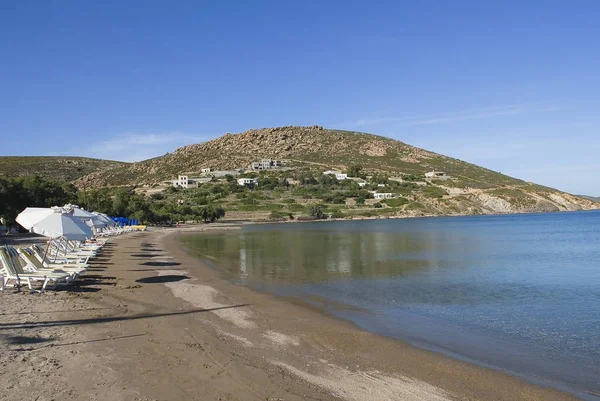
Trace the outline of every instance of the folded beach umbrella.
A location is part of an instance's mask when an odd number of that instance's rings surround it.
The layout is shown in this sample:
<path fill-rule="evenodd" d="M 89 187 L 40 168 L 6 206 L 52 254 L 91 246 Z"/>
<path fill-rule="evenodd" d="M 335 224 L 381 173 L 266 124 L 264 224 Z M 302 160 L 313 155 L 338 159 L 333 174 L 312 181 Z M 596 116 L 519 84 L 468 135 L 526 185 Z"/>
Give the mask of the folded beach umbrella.
<path fill-rule="evenodd" d="M 94 214 L 78 207 L 74 205 L 65 205 L 66 210 L 72 211 L 73 216 L 80 219 L 86 223 L 90 227 L 97 227 L 95 228 L 103 227 L 107 224 L 103 222 Z"/>
<path fill-rule="evenodd" d="M 38 222 L 59 210 L 59 208 L 44 208 L 32 207 L 28 207 L 20 213 L 16 218 L 17 223 L 18 223 L 26 229 L 29 230 L 33 227 L 34 224 Z"/>
<path fill-rule="evenodd" d="M 37 222 L 31 227 L 32 231 L 38 234 L 51 238 L 58 238 L 63 237 L 70 240 L 75 240 L 82 241 L 93 235 L 91 230 L 81 219 L 77 218 L 70 214 L 58 209 L 58 210 Z"/>
<path fill-rule="evenodd" d="M 114 221 L 104 214 L 96 212 L 92 212 L 92 214 L 94 214 L 98 220 L 102 222 L 106 225 L 114 225 Z"/>

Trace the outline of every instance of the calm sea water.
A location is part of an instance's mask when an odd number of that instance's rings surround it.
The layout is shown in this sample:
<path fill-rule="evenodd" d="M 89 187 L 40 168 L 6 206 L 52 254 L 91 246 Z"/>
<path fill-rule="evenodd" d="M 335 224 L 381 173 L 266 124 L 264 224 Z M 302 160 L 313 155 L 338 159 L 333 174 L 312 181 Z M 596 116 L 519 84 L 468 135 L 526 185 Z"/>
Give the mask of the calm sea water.
<path fill-rule="evenodd" d="M 234 280 L 257 288 L 319 304 L 332 314 L 351 321 L 364 329 L 407 341 L 413 344 L 516 374 L 554 386 L 565 386 L 581 395 L 588 391 L 600 391 L 600 212 L 581 212 L 575 213 L 486 216 L 264 225 L 248 226 L 239 231 L 183 236 L 181 240 L 187 249 L 221 269 Z"/>

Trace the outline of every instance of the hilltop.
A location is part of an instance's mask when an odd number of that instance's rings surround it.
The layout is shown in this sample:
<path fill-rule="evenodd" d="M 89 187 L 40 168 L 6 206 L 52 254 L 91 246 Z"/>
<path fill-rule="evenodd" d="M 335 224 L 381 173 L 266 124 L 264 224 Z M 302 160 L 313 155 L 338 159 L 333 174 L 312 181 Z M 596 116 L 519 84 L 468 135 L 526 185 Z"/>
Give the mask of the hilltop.
<path fill-rule="evenodd" d="M 332 168 L 343 170 L 354 164 L 361 164 L 365 169 L 390 175 L 411 174 L 421 175 L 430 170 L 443 170 L 457 179 L 455 184 L 479 188 L 487 188 L 499 185 L 526 184 L 522 181 L 455 159 L 414 147 L 389 138 L 363 133 L 326 129 L 319 126 L 303 127 L 290 126 L 274 128 L 253 129 L 237 134 L 228 133 L 216 139 L 207 142 L 185 146 L 163 156 L 90 175 L 84 179 L 92 186 L 141 185 L 153 185 L 165 180 L 174 178 L 180 173 L 199 174 L 201 169 L 205 167 L 220 170 L 245 168 L 252 162 L 265 158 L 282 159 L 288 161 L 287 165 L 297 167 L 311 167 L 315 169 Z"/>
<path fill-rule="evenodd" d="M 126 166 L 128 163 L 114 161 L 81 157 L 45 156 L 0 156 L 0 176 L 13 177 L 18 177 L 36 175 L 49 179 L 60 181 L 70 182 L 90 174 L 105 171 L 117 167 Z"/>
<path fill-rule="evenodd" d="M 315 204 L 331 215 L 346 217 L 483 214 L 597 209 L 599 204 L 592 201 L 518 179 L 450 157 L 424 150 L 389 138 L 363 133 L 328 129 L 318 126 L 303 127 L 289 126 L 275 128 L 252 129 L 238 134 L 226 134 L 214 140 L 182 147 L 169 154 L 142 162 L 124 165 L 90 174 L 76 181 L 76 185 L 88 187 L 135 186 L 139 192 L 149 195 L 172 186 L 167 180 L 172 180 L 182 173 L 197 178 L 205 167 L 214 170 L 246 170 L 251 163 L 263 159 L 285 160 L 285 168 L 261 173 L 245 171 L 242 176 L 259 177 L 259 185 L 252 191 L 237 191 L 235 181 L 226 182 L 223 177 L 199 188 L 176 191 L 171 200 L 192 207 L 208 202 L 216 202 L 224 206 L 229 216 L 264 218 L 271 212 L 271 216 L 304 213 Z M 323 171 L 333 169 L 345 172 L 357 164 L 362 167 L 362 179 L 367 181 L 367 187 L 358 188 L 358 178 L 339 183 L 321 179 Z M 445 172 L 450 178 L 443 180 L 425 179 L 425 173 L 433 170 Z M 375 191 L 392 193 L 394 199 L 379 201 L 372 199 Z M 385 182 L 385 187 L 378 187 L 377 182 Z M 159 196 L 165 203 L 170 197 Z M 282 181 L 294 183 L 289 186 Z"/>

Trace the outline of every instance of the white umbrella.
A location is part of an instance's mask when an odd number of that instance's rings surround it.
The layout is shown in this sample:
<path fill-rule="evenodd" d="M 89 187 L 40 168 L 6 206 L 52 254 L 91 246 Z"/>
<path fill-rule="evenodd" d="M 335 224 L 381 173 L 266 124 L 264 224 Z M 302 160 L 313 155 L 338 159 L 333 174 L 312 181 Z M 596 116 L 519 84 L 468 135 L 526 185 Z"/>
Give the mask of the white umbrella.
<path fill-rule="evenodd" d="M 91 230 L 84 222 L 70 214 L 59 211 L 56 211 L 34 224 L 32 227 L 33 232 L 51 238 L 58 238 L 63 237 L 72 240 L 77 240 L 82 241 L 93 235 Z"/>
<path fill-rule="evenodd" d="M 96 212 L 92 212 L 96 217 L 97 219 L 106 225 L 113 225 L 114 223 L 114 221 L 107 216 L 103 214 Z"/>
<path fill-rule="evenodd" d="M 54 208 L 44 208 L 32 207 L 28 207 L 20 213 L 16 218 L 17 223 L 18 223 L 26 229 L 30 230 L 34 224 L 43 219 L 54 213 L 56 209 Z"/>
<path fill-rule="evenodd" d="M 112 225 L 111 226 L 115 224 L 115 221 L 113 220 L 107 215 L 103 213 L 95 212 L 91 212 L 94 214 L 102 221 L 108 225 Z"/>
<path fill-rule="evenodd" d="M 80 219 L 86 223 L 90 227 L 97 227 L 95 228 L 103 227 L 107 224 L 103 222 L 94 214 L 78 207 L 74 205 L 65 205 L 65 208 L 70 211 L 72 211 L 73 216 Z"/>

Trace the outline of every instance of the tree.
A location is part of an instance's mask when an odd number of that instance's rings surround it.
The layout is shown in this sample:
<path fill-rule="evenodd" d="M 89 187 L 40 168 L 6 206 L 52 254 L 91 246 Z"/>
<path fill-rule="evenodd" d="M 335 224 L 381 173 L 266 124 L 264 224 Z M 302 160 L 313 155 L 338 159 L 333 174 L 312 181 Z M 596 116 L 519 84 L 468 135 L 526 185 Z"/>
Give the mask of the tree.
<path fill-rule="evenodd" d="M 200 209 L 199 214 L 201 218 L 205 223 L 214 222 L 219 219 L 225 216 L 225 210 L 219 206 L 208 205 Z"/>
<path fill-rule="evenodd" d="M 361 165 L 351 165 L 348 169 L 348 176 L 351 177 L 361 177 L 361 173 L 362 167 Z"/>
<path fill-rule="evenodd" d="M 313 206 L 309 207 L 308 212 L 310 216 L 315 218 L 318 219 L 324 219 L 325 217 L 325 215 L 320 206 L 316 205 L 317 206 Z"/>

